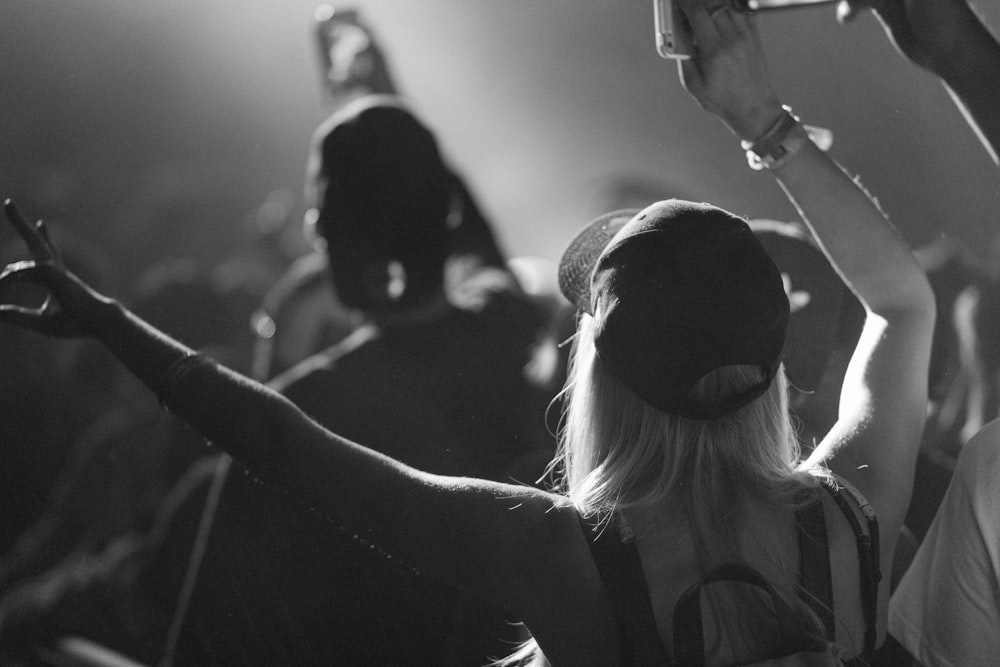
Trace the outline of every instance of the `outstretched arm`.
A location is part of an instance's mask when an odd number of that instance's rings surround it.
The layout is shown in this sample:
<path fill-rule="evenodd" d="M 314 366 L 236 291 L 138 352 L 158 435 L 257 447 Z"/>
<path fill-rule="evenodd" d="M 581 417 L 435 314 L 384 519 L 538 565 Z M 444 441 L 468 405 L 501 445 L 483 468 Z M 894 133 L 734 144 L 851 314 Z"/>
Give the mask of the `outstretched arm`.
<path fill-rule="evenodd" d="M 810 227 L 828 258 L 866 307 L 867 320 L 842 388 L 838 422 L 814 454 L 812 460 L 829 459 L 830 467 L 856 485 L 870 499 L 885 527 L 883 544 L 889 557 L 910 498 L 914 465 L 926 412 L 928 367 L 935 304 L 928 281 L 908 248 L 871 197 L 838 165 L 807 138 L 805 131 L 783 107 L 771 86 L 753 16 L 725 9 L 708 12 L 700 0 L 680 0 L 692 26 L 697 47 L 696 57 L 681 63 L 683 84 L 702 106 L 717 116 L 757 156 L 756 165 L 767 167 Z"/>
<path fill-rule="evenodd" d="M 3 212 L 28 244 L 33 260 L 9 265 L 0 276 L 0 288 L 22 281 L 44 287 L 51 294 L 42 307 L 0 303 L 0 322 L 29 328 L 54 336 L 92 337 L 103 343 L 133 373 L 157 393 L 165 407 L 182 417 L 261 479 L 282 487 L 354 535 L 413 568 L 478 594 L 519 615 L 533 592 L 570 576 L 569 559 L 588 552 L 574 512 L 562 499 L 531 488 L 425 474 L 325 430 L 283 396 L 200 355 L 150 326 L 116 301 L 97 293 L 64 268 L 42 224 L 30 225 L 8 201 Z"/>
<path fill-rule="evenodd" d="M 920 67 L 939 77 L 995 162 L 1000 163 L 1000 50 L 1000 44 L 966 0 L 843 0 L 838 9 L 841 20 L 848 21 L 869 7 L 878 17 L 891 41 L 903 55 Z"/>

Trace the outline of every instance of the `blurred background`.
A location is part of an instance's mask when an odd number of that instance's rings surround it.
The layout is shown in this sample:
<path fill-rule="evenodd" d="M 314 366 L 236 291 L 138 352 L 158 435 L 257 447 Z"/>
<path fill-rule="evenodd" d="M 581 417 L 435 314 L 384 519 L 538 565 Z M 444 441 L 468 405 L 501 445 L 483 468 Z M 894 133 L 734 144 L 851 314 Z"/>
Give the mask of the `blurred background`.
<path fill-rule="evenodd" d="M 300 234 L 302 178 L 310 132 L 328 114 L 313 26 L 316 0 L 171 0 L 6 0 L 0 4 L 0 24 L 6 26 L 0 70 L 0 195 L 13 197 L 29 215 L 47 218 L 96 253 L 113 258 L 121 282 L 164 256 L 187 255 L 211 262 L 241 254 L 277 269 L 306 250 Z M 603 209 L 616 183 L 637 183 L 653 192 L 711 201 L 750 217 L 793 219 L 795 214 L 769 176 L 749 170 L 737 142 L 720 123 L 699 110 L 679 85 L 675 67 L 654 52 L 652 0 L 357 0 L 350 4 L 375 31 L 398 85 L 437 134 L 451 162 L 466 175 L 508 252 L 555 259 L 576 229 Z M 779 94 L 806 122 L 834 130 L 833 155 L 861 177 L 912 244 L 923 244 L 945 233 L 985 254 L 997 229 L 1000 193 L 996 170 L 939 84 L 898 57 L 869 13 L 847 27 L 837 24 L 833 5 L 760 14 L 759 21 Z M 994 31 L 1000 26 L 1000 2 L 976 2 Z M 14 238 L 4 228 L 0 242 Z"/>

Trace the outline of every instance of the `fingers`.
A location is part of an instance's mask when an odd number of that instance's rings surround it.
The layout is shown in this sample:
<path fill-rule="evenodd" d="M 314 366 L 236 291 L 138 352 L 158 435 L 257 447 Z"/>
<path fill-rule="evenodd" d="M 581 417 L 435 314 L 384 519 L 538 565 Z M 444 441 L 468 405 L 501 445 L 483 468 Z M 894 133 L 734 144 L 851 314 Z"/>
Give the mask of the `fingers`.
<path fill-rule="evenodd" d="M 731 9 L 728 4 L 723 4 L 709 11 L 709 16 L 712 22 L 713 27 L 720 37 L 726 38 L 734 34 L 737 29 L 736 18 L 743 15 Z"/>
<path fill-rule="evenodd" d="M 61 268 L 50 262 L 40 262 L 33 260 L 25 260 L 8 264 L 0 274 L 0 289 L 16 283 L 32 283 L 47 291 L 46 302 L 38 309 L 39 313 L 51 309 L 52 295 L 56 296 L 64 290 L 66 272 Z"/>
<path fill-rule="evenodd" d="M 32 260 L 21 260 L 23 261 L 14 262 L 7 265 L 0 274 L 0 284 L 22 278 L 27 274 L 36 266 L 36 262 Z"/>
<path fill-rule="evenodd" d="M 36 283 L 46 289 L 47 293 L 42 304 L 34 307 L 15 303 L 0 303 L 0 322 L 26 328 L 55 337 L 77 337 L 87 335 L 86 331 L 72 317 L 68 317 L 61 305 L 60 299 L 64 298 L 72 283 L 67 283 L 64 271 L 50 262 L 40 263 L 36 261 L 23 261 L 9 264 L 0 275 L 0 290 L 9 283 L 17 282 L 31 282 Z"/>
<path fill-rule="evenodd" d="M 48 226 L 44 224 L 43 220 L 39 219 L 35 224 L 35 228 L 46 244 L 50 249 L 54 248 L 51 241 L 48 230 Z"/>
<path fill-rule="evenodd" d="M 714 33 L 715 29 L 711 12 L 726 7 L 724 3 L 712 10 L 709 10 L 704 3 L 704 0 L 677 0 L 679 6 L 686 18 L 689 24 L 696 41 L 700 43 L 704 35 L 709 35 Z"/>
<path fill-rule="evenodd" d="M 34 254 L 37 243 L 35 239 L 36 233 L 32 227 L 24 218 L 14 204 L 12 200 L 8 199 L 4 203 L 4 213 L 15 229 L 15 230 L 25 241 L 28 246 L 30 251 Z"/>
<path fill-rule="evenodd" d="M 15 304 L 0 304 L 0 322 L 35 328 L 43 312 L 45 305 L 36 308 Z M 29 281 L 33 279 L 36 266 L 35 261 L 22 261 L 8 264 L 0 274 L 0 290 L 9 283 Z"/>
<path fill-rule="evenodd" d="M 38 270 L 38 264 L 32 260 L 25 260 L 8 264 L 0 274 L 0 291 L 8 286 L 15 287 L 9 294 L 18 294 L 16 285 L 22 285 L 26 283 L 33 283 L 42 287 L 46 290 L 46 300 L 50 290 L 44 279 Z M 26 311 L 33 311 L 37 309 L 21 307 L 16 303 L 3 304 L 8 307 L 17 308 Z M 41 313 L 41 308 L 36 311 Z"/>
<path fill-rule="evenodd" d="M 712 52 L 722 43 L 729 41 L 753 28 L 753 12 L 742 10 L 740 0 L 678 0 L 678 4 L 690 24 L 692 34 L 699 53 Z"/>
<path fill-rule="evenodd" d="M 31 329 L 38 330 L 42 323 L 41 316 L 37 309 L 32 309 L 10 304 L 0 304 L 0 323 Z"/>
<path fill-rule="evenodd" d="M 837 4 L 836 17 L 838 22 L 845 24 L 855 20 L 864 10 L 871 10 L 877 12 L 882 12 L 886 6 L 894 3 L 881 0 L 842 0 Z"/>
<path fill-rule="evenodd" d="M 901 0 L 872 0 L 866 5 L 871 9 L 882 24 L 887 27 L 895 33 L 908 23 L 906 8 Z"/>
<path fill-rule="evenodd" d="M 724 17 L 720 16 L 721 21 L 719 22 L 720 31 L 728 37 L 739 35 L 750 34 L 756 35 L 756 15 L 752 12 L 747 12 L 732 10 L 724 12 Z"/>
<path fill-rule="evenodd" d="M 838 22 L 844 24 L 854 20 L 865 6 L 861 2 L 849 0 L 842 0 L 837 4 L 836 17 Z"/>
<path fill-rule="evenodd" d="M 15 205 L 12 200 L 8 199 L 4 202 L 4 213 L 15 229 L 25 242 L 31 255 L 38 261 L 56 261 L 58 257 L 49 239 L 44 223 L 40 220 L 33 225 L 27 222 Z"/>
<path fill-rule="evenodd" d="M 697 62 L 692 58 L 677 61 L 679 78 L 683 87 L 698 99 L 697 93 L 703 86 L 701 74 Z"/>

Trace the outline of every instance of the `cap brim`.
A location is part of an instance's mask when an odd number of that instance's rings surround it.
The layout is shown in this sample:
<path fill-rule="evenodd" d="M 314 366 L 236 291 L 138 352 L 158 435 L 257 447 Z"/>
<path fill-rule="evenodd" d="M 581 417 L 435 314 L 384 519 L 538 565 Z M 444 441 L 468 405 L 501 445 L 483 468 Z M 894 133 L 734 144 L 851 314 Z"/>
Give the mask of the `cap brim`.
<path fill-rule="evenodd" d="M 641 209 L 622 209 L 604 214 L 590 223 L 574 237 L 564 252 L 560 261 L 558 276 L 560 290 L 567 299 L 576 306 L 577 310 L 592 314 L 591 301 L 591 277 L 595 266 L 603 251 L 615 236 L 633 217 L 639 213 Z"/>

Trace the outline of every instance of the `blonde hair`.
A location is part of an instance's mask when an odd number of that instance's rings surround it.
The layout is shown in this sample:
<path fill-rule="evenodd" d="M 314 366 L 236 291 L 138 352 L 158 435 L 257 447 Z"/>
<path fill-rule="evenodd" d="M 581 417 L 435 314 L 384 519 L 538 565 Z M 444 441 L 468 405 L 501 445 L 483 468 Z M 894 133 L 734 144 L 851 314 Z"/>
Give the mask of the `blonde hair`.
<path fill-rule="evenodd" d="M 664 413 L 642 401 L 607 369 L 594 349 L 592 318 L 584 314 L 579 324 L 564 395 L 564 408 L 559 447 L 553 466 L 560 488 L 584 516 L 610 514 L 618 510 L 649 507 L 669 497 L 682 502 L 693 497 L 705 502 L 728 497 L 733 490 L 785 504 L 804 486 L 815 486 L 814 477 L 800 467 L 800 448 L 788 409 L 787 384 L 782 368 L 764 395 L 730 414 L 711 420 L 697 420 Z M 722 366 L 703 377 L 691 392 L 691 399 L 704 400 L 725 396 L 760 381 L 764 371 L 756 366 Z"/>
<path fill-rule="evenodd" d="M 787 381 L 781 368 L 768 389 L 757 399 L 727 415 L 713 420 L 698 420 L 667 414 L 642 401 L 607 369 L 594 349 L 592 317 L 581 315 L 563 395 L 563 414 L 559 432 L 559 446 L 549 470 L 559 491 L 567 495 L 582 516 L 610 519 L 617 511 L 655 506 L 667 499 L 686 507 L 694 540 L 705 565 L 734 557 L 735 516 L 731 510 L 733 498 L 749 496 L 778 506 L 797 507 L 802 501 L 800 491 L 817 486 L 818 478 L 829 474 L 824 468 L 805 469 L 798 439 L 788 408 Z M 739 365 L 719 368 L 702 377 L 689 397 L 703 401 L 728 395 L 760 381 L 764 371 L 760 367 Z M 533 639 L 496 665 L 542 666 L 548 664 Z"/>

